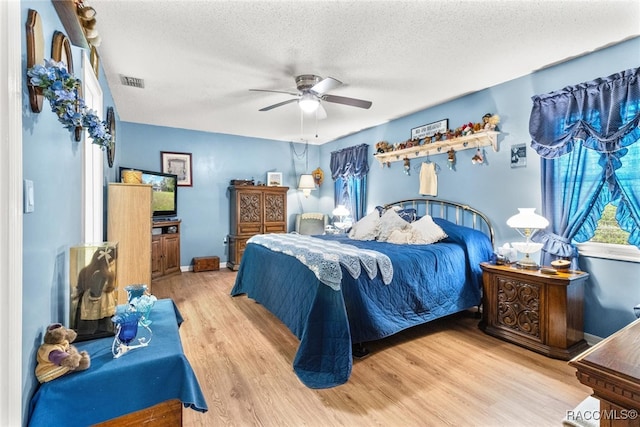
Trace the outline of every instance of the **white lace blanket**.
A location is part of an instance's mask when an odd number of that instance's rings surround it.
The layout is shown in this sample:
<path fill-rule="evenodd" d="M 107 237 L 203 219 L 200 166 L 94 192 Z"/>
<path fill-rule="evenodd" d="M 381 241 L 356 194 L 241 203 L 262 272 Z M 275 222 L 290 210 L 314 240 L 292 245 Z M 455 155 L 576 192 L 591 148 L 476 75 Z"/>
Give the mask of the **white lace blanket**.
<path fill-rule="evenodd" d="M 335 290 L 340 290 L 342 275 L 341 265 L 345 267 L 352 277 L 358 279 L 363 268 L 371 280 L 380 271 L 384 284 L 389 284 L 393 277 L 393 267 L 388 256 L 377 251 L 361 249 L 355 246 L 297 234 L 263 234 L 252 236 L 247 242 L 258 244 L 273 250 L 296 258 L 311 270 L 320 281 Z"/>

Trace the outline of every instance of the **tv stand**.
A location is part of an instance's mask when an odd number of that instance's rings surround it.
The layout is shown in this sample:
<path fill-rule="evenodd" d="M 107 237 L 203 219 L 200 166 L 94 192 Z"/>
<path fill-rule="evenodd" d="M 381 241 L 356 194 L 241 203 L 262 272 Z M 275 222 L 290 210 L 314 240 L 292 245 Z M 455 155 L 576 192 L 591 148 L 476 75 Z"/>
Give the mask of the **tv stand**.
<path fill-rule="evenodd" d="M 181 220 L 177 219 L 163 218 L 165 219 L 155 218 L 152 223 L 152 246 L 151 244 L 152 253 L 151 272 L 152 280 L 157 280 L 172 275 L 181 273 L 180 264 L 180 230 Z"/>

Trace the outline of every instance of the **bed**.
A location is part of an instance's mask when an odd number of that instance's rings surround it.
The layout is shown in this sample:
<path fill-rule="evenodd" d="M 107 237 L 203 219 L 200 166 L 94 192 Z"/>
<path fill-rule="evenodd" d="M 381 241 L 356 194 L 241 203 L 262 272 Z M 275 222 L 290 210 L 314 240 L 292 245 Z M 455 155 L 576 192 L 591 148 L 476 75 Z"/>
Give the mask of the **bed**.
<path fill-rule="evenodd" d="M 493 258 L 493 227 L 484 214 L 464 204 L 431 198 L 401 200 L 379 208 L 380 216 L 411 213 L 414 221 L 431 219 L 447 236 L 433 244 L 399 244 L 375 240 L 354 240 L 346 234 L 314 236 L 288 234 L 255 236 L 247 244 L 231 295 L 235 297 L 243 294 L 261 304 L 283 322 L 300 341 L 293 363 L 295 374 L 309 388 L 330 388 L 346 383 L 351 373 L 354 351 L 360 352 L 364 343 L 384 338 L 416 325 L 479 306 L 481 302 L 482 274 L 479 263 Z M 321 248 L 325 255 L 320 256 L 315 248 Z"/>

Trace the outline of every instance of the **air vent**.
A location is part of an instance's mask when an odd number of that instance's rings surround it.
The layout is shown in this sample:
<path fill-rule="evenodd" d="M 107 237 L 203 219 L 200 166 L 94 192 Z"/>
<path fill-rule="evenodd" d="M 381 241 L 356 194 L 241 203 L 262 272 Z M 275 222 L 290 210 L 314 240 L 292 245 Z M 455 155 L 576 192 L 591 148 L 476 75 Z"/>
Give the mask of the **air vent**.
<path fill-rule="evenodd" d="M 121 83 L 126 86 L 141 88 L 144 88 L 144 80 L 139 78 L 132 77 L 121 75 L 120 74 Z"/>

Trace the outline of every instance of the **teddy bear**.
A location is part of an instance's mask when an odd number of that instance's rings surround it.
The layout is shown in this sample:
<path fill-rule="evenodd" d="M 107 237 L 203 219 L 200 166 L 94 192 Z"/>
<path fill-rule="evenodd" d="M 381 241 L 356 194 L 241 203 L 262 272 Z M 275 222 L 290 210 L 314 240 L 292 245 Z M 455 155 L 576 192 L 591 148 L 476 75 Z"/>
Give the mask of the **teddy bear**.
<path fill-rule="evenodd" d="M 47 327 L 43 341 L 37 352 L 37 365 L 35 371 L 37 379 L 41 383 L 47 382 L 53 380 L 71 372 L 85 370 L 90 367 L 90 355 L 85 351 L 80 352 L 71 344 L 78 335 L 73 329 L 68 329 L 59 323 L 54 323 Z"/>
<path fill-rule="evenodd" d="M 392 150 L 390 149 L 392 148 L 388 142 L 384 141 L 379 141 L 381 142 L 377 142 L 375 146 L 376 148 L 376 152 L 379 153 L 384 153 Z"/>
<path fill-rule="evenodd" d="M 488 113 L 483 116 L 484 129 L 487 130 L 496 130 L 497 126 L 500 122 L 500 117 L 497 115 L 493 115 L 489 113 Z"/>

